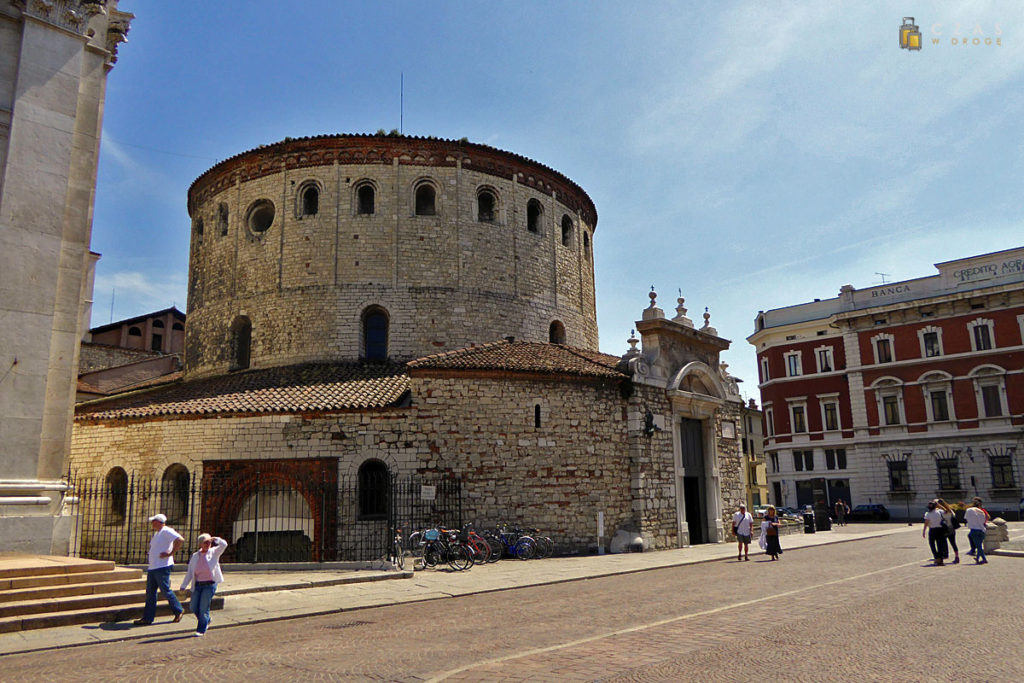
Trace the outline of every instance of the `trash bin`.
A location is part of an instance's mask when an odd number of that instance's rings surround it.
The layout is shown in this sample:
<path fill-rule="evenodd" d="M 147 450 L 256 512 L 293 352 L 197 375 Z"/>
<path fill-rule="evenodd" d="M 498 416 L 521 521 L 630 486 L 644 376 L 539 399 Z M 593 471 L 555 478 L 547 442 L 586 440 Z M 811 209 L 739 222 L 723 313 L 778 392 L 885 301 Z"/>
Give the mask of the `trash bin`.
<path fill-rule="evenodd" d="M 824 514 L 816 514 L 814 518 L 814 523 L 816 531 L 831 531 L 832 521 L 829 515 L 826 513 Z"/>
<path fill-rule="evenodd" d="M 811 534 L 816 532 L 815 524 L 815 516 L 813 512 L 809 510 L 803 513 L 804 529 L 804 534 Z"/>

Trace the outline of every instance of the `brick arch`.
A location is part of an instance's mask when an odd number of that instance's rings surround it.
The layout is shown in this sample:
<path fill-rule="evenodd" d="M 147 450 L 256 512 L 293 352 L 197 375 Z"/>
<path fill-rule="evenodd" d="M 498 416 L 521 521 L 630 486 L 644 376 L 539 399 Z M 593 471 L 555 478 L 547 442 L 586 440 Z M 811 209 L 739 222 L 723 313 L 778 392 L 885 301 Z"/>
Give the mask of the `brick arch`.
<path fill-rule="evenodd" d="M 312 458 L 308 459 L 237 460 L 203 461 L 203 473 L 202 528 L 232 544 L 226 553 L 228 561 L 234 559 L 233 525 L 245 502 L 264 484 L 273 483 L 286 485 L 300 495 L 307 503 L 314 523 L 313 560 L 318 561 L 336 556 L 337 538 L 338 459 L 334 458 Z"/>

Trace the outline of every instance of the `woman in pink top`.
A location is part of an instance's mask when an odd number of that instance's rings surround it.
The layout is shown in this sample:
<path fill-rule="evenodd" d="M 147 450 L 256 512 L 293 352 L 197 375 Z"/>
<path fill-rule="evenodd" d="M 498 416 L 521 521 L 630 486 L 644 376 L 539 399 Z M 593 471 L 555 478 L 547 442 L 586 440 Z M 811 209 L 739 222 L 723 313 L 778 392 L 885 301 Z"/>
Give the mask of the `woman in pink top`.
<path fill-rule="evenodd" d="M 197 619 L 197 629 L 194 636 L 204 636 L 210 622 L 209 609 L 218 584 L 224 581 L 219 564 L 219 558 L 228 545 L 226 540 L 203 533 L 198 538 L 200 549 L 191 556 L 186 574 L 180 589 L 185 590 L 194 579 L 194 585 L 191 596 L 190 609 Z"/>

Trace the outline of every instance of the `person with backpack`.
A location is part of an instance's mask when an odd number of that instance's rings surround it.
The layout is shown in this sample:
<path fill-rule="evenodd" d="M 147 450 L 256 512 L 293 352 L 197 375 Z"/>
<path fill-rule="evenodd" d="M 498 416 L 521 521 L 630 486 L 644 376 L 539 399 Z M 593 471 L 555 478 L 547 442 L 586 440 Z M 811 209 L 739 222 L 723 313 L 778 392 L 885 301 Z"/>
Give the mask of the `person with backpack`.
<path fill-rule="evenodd" d="M 956 530 L 960 527 L 960 523 L 956 516 L 955 512 L 950 505 L 940 498 L 936 501 L 938 506 L 942 511 L 943 521 L 947 531 L 949 544 L 953 549 L 955 556 L 952 564 L 959 564 L 959 553 L 956 541 Z"/>

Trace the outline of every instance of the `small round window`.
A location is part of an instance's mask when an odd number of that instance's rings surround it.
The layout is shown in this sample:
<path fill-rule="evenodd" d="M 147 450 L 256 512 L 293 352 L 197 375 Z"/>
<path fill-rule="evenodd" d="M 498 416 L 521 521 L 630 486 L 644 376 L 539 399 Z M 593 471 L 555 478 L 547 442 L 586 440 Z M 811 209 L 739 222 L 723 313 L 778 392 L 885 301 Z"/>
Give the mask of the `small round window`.
<path fill-rule="evenodd" d="M 261 234 L 265 232 L 272 226 L 275 216 L 275 206 L 270 200 L 264 199 L 260 199 L 253 203 L 250 207 L 248 211 L 247 223 L 250 230 L 256 234 Z"/>

